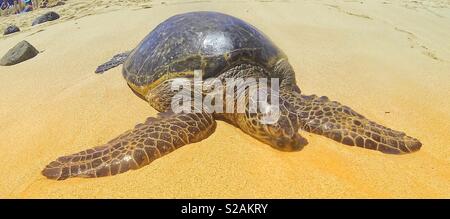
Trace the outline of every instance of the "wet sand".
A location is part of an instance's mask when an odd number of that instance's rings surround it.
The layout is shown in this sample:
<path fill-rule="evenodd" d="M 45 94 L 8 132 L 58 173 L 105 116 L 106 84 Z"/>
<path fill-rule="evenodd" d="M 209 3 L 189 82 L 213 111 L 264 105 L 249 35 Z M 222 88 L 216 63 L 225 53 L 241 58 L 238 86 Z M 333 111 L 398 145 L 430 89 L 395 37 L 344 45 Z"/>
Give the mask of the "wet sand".
<path fill-rule="evenodd" d="M 0 56 L 24 38 L 42 52 L 31 60 L 9 67 L 0 66 L 0 161 L 0 197 L 13 198 L 314 198 L 450 198 L 450 192 L 450 54 L 450 4 L 446 1 L 191 1 L 131 1 L 127 4 L 116 1 L 87 1 L 69 0 L 66 5 L 52 9 L 62 15 L 60 20 L 28 28 L 34 17 L 49 10 L 40 10 L 20 16 L 0 17 L 1 24 L 16 23 L 23 31 L 0 39 Z M 62 181 L 48 180 L 39 173 L 47 163 L 62 155 L 74 153 L 106 142 L 157 112 L 133 94 L 122 77 L 120 68 L 113 69 L 102 75 L 93 74 L 95 68 L 116 53 L 132 49 L 150 31 L 158 24 L 174 14 L 198 10 L 209 10 L 223 12 L 244 19 L 268 35 L 288 56 L 297 74 L 297 81 L 304 94 L 325 95 L 351 107 L 372 120 L 420 139 L 423 144 L 421 151 L 412 154 L 399 156 L 342 145 L 319 135 L 301 132 L 310 142 L 302 151 L 289 153 L 277 151 L 245 134 L 231 125 L 219 121 L 216 132 L 206 140 L 183 147 L 141 169 L 110 177 L 94 179 L 75 178 Z"/>

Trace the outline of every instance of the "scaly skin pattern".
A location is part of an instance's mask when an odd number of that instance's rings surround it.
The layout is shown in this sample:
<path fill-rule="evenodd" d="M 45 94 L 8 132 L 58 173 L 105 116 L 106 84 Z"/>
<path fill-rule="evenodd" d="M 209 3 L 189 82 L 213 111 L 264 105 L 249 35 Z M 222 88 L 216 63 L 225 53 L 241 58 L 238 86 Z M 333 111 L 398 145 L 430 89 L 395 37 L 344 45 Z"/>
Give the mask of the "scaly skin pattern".
<path fill-rule="evenodd" d="M 331 101 L 325 96 L 319 97 L 315 95 L 306 96 L 295 92 L 284 92 L 282 95 L 285 100 L 292 104 L 298 116 L 297 118 L 301 129 L 306 131 L 325 136 L 346 145 L 362 147 L 367 149 L 376 150 L 390 154 L 403 154 L 417 151 L 421 148 L 422 144 L 416 139 L 407 135 L 403 132 L 394 130 L 371 121 L 353 110 L 349 107 L 341 104 L 335 101 Z"/>
<path fill-rule="evenodd" d="M 160 115 L 156 118 L 149 117 L 146 122 L 139 124 L 132 130 L 128 131 L 116 138 L 103 145 L 71 155 L 61 157 L 47 165 L 42 174 L 51 179 L 61 180 L 71 177 L 99 177 L 115 175 L 133 169 L 137 169 L 148 164 L 157 159 L 187 144 L 194 143 L 206 138 L 214 132 L 216 123 L 211 114 L 204 113 L 180 114 L 172 114 L 168 113 Z"/>
<path fill-rule="evenodd" d="M 121 53 L 114 56 L 107 62 L 97 67 L 97 68 L 95 71 L 95 73 L 100 74 L 108 70 L 116 67 L 122 64 L 123 64 L 128 57 L 131 52 L 123 52 L 125 53 Z"/>
<path fill-rule="evenodd" d="M 306 139 L 302 138 L 298 133 L 299 126 L 296 114 L 290 103 L 280 98 L 279 104 L 280 110 L 280 116 L 278 120 L 275 124 L 262 124 L 261 121 L 262 114 L 258 113 L 250 113 L 249 106 L 258 100 L 251 99 L 249 94 L 251 86 L 258 86 L 258 80 L 253 81 L 257 84 L 245 80 L 249 78 L 256 79 L 264 78 L 265 79 L 272 77 L 269 72 L 262 67 L 250 64 L 240 64 L 224 72 L 216 78 L 223 87 L 220 89 L 223 93 L 219 94 L 225 102 L 223 105 L 222 113 L 215 113 L 213 114 L 216 119 L 223 120 L 238 127 L 246 133 L 265 143 L 270 145 L 275 148 L 285 151 L 292 151 L 301 149 L 306 143 Z M 165 81 L 154 88 L 146 95 L 147 100 L 151 106 L 161 112 L 170 110 L 172 98 L 177 93 L 171 90 L 171 84 L 175 79 Z M 230 98 L 226 96 L 227 79 L 243 79 L 245 85 L 242 90 L 237 90 L 234 96 Z M 205 88 L 212 84 L 207 80 L 203 82 L 202 98 L 211 93 Z M 234 101 L 232 113 L 227 113 L 226 104 L 230 101 Z M 241 103 L 245 103 L 245 112 L 239 113 L 237 106 Z M 282 82 L 287 80 L 291 80 L 292 76 L 285 78 L 281 78 Z M 191 90 L 195 89 L 191 86 Z M 285 90 L 289 89 L 286 86 Z"/>

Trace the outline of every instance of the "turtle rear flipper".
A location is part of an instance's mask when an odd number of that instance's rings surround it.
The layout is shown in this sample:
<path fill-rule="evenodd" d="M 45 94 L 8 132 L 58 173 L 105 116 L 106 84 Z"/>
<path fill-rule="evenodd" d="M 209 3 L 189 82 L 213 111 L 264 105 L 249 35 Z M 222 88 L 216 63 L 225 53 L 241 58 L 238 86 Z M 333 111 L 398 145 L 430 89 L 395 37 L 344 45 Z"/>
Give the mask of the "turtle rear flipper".
<path fill-rule="evenodd" d="M 416 139 L 407 135 L 403 132 L 393 130 L 369 120 L 350 108 L 335 101 L 331 101 L 326 97 L 319 97 L 315 95 L 307 96 L 302 95 L 299 99 L 297 107 L 300 123 L 303 130 L 322 135 L 344 144 L 352 146 L 357 146 L 390 154 L 403 154 L 417 151 L 421 148 L 422 144 Z"/>
<path fill-rule="evenodd" d="M 97 68 L 95 71 L 95 73 L 100 73 L 100 74 L 108 70 L 118 66 L 124 63 L 126 59 L 127 59 L 131 52 L 123 52 L 125 53 L 121 53 L 114 56 L 107 62 L 97 67 Z"/>
<path fill-rule="evenodd" d="M 47 165 L 41 173 L 49 179 L 62 180 L 72 177 L 100 177 L 114 175 L 133 169 L 137 169 L 149 164 L 154 160 L 167 154 L 184 145 L 200 141 L 206 138 L 214 132 L 216 123 L 211 114 L 203 113 L 177 114 L 169 113 L 165 113 L 155 118 L 149 117 L 146 122 L 136 125 L 134 129 L 128 131 L 104 145 L 90 149 L 71 155 L 61 157 Z"/>

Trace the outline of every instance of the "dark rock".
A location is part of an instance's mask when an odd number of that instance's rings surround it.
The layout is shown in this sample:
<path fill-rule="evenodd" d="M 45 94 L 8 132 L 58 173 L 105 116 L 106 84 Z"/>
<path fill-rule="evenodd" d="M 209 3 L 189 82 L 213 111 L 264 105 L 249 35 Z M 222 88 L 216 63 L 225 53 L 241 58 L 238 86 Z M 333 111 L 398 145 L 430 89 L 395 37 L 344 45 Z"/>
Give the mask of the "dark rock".
<path fill-rule="evenodd" d="M 48 21 L 52 21 L 60 18 L 59 14 L 56 13 L 56 12 L 50 11 L 52 12 L 48 12 L 38 17 L 32 22 L 32 26 L 43 23 Z"/>
<path fill-rule="evenodd" d="M 0 65 L 5 66 L 14 65 L 32 58 L 36 56 L 39 52 L 36 48 L 26 41 L 22 41 L 19 43 L 11 49 L 2 57 L 0 61 Z"/>
<path fill-rule="evenodd" d="M 20 30 L 17 26 L 13 25 L 9 25 L 4 31 L 4 35 L 13 34 L 11 33 L 19 32 Z"/>

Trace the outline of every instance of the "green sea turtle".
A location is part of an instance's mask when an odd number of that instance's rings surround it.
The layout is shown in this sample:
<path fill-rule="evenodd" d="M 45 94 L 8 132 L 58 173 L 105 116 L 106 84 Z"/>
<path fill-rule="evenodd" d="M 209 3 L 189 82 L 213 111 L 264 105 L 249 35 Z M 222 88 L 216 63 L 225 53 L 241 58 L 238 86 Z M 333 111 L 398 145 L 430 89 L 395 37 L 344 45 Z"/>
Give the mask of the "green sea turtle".
<path fill-rule="evenodd" d="M 222 120 L 232 124 L 261 141 L 283 151 L 294 151 L 300 149 L 308 142 L 298 134 L 299 129 L 325 136 L 346 145 L 356 146 L 392 154 L 404 154 L 419 150 L 422 144 L 416 139 L 408 136 L 404 133 L 385 127 L 367 119 L 350 108 L 328 98 L 302 94 L 296 84 L 295 74 L 285 54 L 270 41 L 268 37 L 251 25 L 235 17 L 215 12 L 192 12 L 174 16 L 160 24 L 143 39 L 137 47 L 130 52 L 119 54 L 96 70 L 99 73 L 123 63 L 123 75 L 131 89 L 139 96 L 160 112 L 156 118 L 150 117 L 143 123 L 137 125 L 132 129 L 103 145 L 74 154 L 61 157 L 46 166 L 42 174 L 51 179 L 62 180 L 71 177 L 99 177 L 113 175 L 142 167 L 182 146 L 208 138 L 215 130 L 217 120 Z M 244 113 L 218 113 L 205 111 L 173 113 L 170 102 L 176 93 L 170 89 L 172 82 L 182 77 L 192 81 L 194 70 L 202 70 L 202 79 L 217 78 L 222 81 L 227 78 L 279 78 L 279 96 L 280 116 L 276 123 L 267 124 L 260 121 L 260 113 L 249 112 L 248 108 L 253 100 L 249 95 L 249 89 L 240 90 L 244 95 L 229 101 L 245 103 L 246 108 Z"/>

